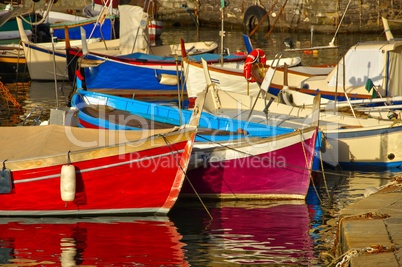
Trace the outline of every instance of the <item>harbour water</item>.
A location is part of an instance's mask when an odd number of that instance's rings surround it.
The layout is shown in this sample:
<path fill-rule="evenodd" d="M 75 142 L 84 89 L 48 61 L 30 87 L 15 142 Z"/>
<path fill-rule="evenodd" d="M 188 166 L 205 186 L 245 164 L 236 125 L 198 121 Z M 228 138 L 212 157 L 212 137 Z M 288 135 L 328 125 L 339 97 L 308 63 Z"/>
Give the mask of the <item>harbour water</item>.
<path fill-rule="evenodd" d="M 202 202 L 195 200 L 179 199 L 172 211 L 167 216 L 135 217 L 47 218 L 0 218 L 0 266 L 252 266 L 326 266 L 326 253 L 330 251 L 335 240 L 335 219 L 339 210 L 362 197 L 366 188 L 382 186 L 402 172 L 356 172 L 326 169 L 313 178 L 306 201 L 248 201 Z M 69 83 L 33 82 L 29 85 L 20 85 L 13 87 L 13 93 L 23 105 L 22 113 L 1 99 L 0 120 L 1 127 L 27 124 L 34 118 L 47 119 L 50 108 L 66 106 L 71 89 Z M 318 55 L 299 53 L 305 65 L 335 64 L 349 47 L 357 42 L 385 38 L 384 36 L 350 35 L 337 37 L 338 49 L 319 50 Z M 284 49 L 282 40 L 290 36 L 294 42 L 300 41 L 302 47 L 310 47 L 311 35 L 275 33 L 267 40 L 263 34 L 257 33 L 252 39 L 253 45 L 266 51 L 267 57 L 271 58 Z M 172 29 L 165 31 L 161 38 L 164 43 L 177 43 L 181 37 L 186 41 L 211 40 L 220 43 L 217 31 L 210 30 L 202 30 L 196 35 L 192 29 Z M 225 46 L 232 52 L 244 49 L 240 32 L 226 31 Z M 317 35 L 313 37 L 313 45 L 327 45 L 333 38 L 333 33 L 326 35 Z"/>

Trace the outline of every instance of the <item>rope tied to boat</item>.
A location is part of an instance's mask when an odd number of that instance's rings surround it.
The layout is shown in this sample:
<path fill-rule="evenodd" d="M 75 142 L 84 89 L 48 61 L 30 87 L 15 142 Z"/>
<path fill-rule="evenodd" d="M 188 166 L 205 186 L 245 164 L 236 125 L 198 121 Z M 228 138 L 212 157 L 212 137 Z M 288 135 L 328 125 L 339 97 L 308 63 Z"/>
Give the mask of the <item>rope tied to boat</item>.
<path fill-rule="evenodd" d="M 190 186 L 196 195 L 200 202 L 203 207 L 211 219 L 212 220 L 213 218 L 211 214 L 195 188 L 191 182 L 183 168 L 178 161 L 179 160 L 175 157 L 174 157 L 177 165 L 183 173 Z M 161 134 L 161 136 L 165 142 L 169 149 L 172 155 L 174 156 L 174 153 L 171 147 L 171 145 L 169 141 L 166 137 L 165 134 Z"/>
<path fill-rule="evenodd" d="M 310 180 L 311 182 L 317 197 L 319 200 L 321 204 L 322 202 L 322 201 L 319 195 L 318 191 L 314 182 L 314 180 L 311 173 L 312 171 L 312 169 L 308 167 L 308 160 L 305 145 L 305 140 L 303 136 L 303 129 L 297 129 L 296 131 L 298 132 L 301 140 L 301 144 L 304 156 L 306 163 L 306 169 L 309 170 L 309 174 Z M 314 158 L 314 155 L 313 156 Z"/>

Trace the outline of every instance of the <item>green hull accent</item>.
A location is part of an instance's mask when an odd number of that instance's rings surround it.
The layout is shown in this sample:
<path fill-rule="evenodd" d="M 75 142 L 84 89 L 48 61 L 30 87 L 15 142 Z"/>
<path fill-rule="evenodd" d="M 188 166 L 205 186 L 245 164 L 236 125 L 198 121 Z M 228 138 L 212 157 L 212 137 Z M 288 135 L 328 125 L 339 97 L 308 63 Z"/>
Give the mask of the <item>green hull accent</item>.
<path fill-rule="evenodd" d="M 8 20 L 4 25 L 0 27 L 0 32 L 9 31 L 18 31 L 18 28 L 17 23 L 15 18 L 11 18 L 13 19 Z M 26 22 L 24 21 L 23 20 L 23 25 L 25 30 L 32 30 L 32 26 Z M 34 17 L 34 16 L 27 15 L 23 17 L 29 21 L 33 21 Z"/>

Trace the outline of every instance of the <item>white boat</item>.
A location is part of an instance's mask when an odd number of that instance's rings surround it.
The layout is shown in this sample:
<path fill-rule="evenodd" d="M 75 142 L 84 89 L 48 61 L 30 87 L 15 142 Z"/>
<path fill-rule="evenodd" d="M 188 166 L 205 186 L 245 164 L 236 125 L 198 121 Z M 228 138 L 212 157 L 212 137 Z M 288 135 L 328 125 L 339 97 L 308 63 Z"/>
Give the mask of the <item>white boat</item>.
<path fill-rule="evenodd" d="M 319 125 L 320 129 L 323 133 L 324 143 L 322 153 L 322 159 L 333 166 L 339 164 L 344 168 L 369 170 L 370 168 L 375 169 L 390 169 L 402 167 L 402 140 L 400 137 L 402 133 L 402 124 L 400 120 L 386 120 L 371 118 L 355 117 L 341 113 L 330 112 L 320 112 L 320 121 Z M 261 123 L 267 123 L 280 126 L 296 128 L 310 123 L 311 108 L 304 108 L 291 106 L 274 101 L 272 102 L 264 99 L 226 91 L 224 90 L 214 90 L 210 89 L 206 98 L 204 106 L 204 110 L 215 114 L 224 115 L 229 117 Z"/>
<path fill-rule="evenodd" d="M 303 107 L 312 105 L 315 94 L 319 93 L 328 99 L 323 98 L 320 104 L 325 104 L 325 110 L 331 110 L 337 108 L 353 107 L 356 111 L 365 111 L 385 119 L 389 110 L 401 109 L 401 106 L 393 103 L 401 103 L 401 91 L 402 87 L 399 81 L 401 53 L 401 40 L 395 39 L 389 27 L 387 19 L 382 18 L 387 41 L 359 43 L 351 47 L 346 54 L 335 67 L 308 67 L 300 66 L 288 69 L 276 69 L 274 74 L 266 78 L 257 71 L 252 72 L 254 77 L 261 83 L 263 89 L 278 96 L 280 100 L 289 105 Z M 380 102 L 385 103 L 380 106 L 372 107 Z M 334 102 L 336 94 L 338 98 Z"/>
<path fill-rule="evenodd" d="M 18 30 L 14 30 L 16 31 L 0 31 L 0 40 L 11 40 L 20 38 L 20 34 Z M 25 34 L 28 36 L 30 36 L 32 35 L 32 31 L 30 30 L 25 30 Z"/>
<path fill-rule="evenodd" d="M 313 67 L 297 66 L 289 69 L 283 68 L 276 68 L 273 76 L 264 81 L 264 75 L 260 75 L 256 72 L 253 73 L 256 80 L 260 82 L 263 89 L 274 95 L 278 95 L 282 88 L 287 87 L 292 90 L 296 90 L 313 95 L 320 93 L 323 98 L 334 99 L 336 95 L 338 100 L 346 100 L 345 93 L 351 99 L 373 98 L 374 90 L 366 89 L 368 83 L 371 82 L 376 88 L 376 94 L 383 97 L 390 96 L 397 96 L 402 95 L 402 83 L 399 79 L 402 66 L 402 41 L 369 41 L 367 42 L 358 43 L 350 48 L 345 55 L 341 58 L 336 66 L 328 67 Z M 272 69 L 268 69 L 266 73 L 274 71 Z"/>
<path fill-rule="evenodd" d="M 254 82 L 248 82 L 244 74 L 244 70 L 245 62 L 230 62 L 222 64 L 220 63 L 214 64 L 209 66 L 209 70 L 212 80 L 219 85 L 222 90 L 233 92 L 241 93 L 254 96 L 258 94 L 260 90 L 260 88 L 258 84 Z M 205 88 L 205 82 L 202 65 L 201 63 L 188 60 L 183 60 L 183 67 L 186 79 L 186 84 L 187 94 L 189 98 L 194 98 Z M 281 58 L 278 63 L 273 60 L 275 59 L 266 60 L 266 65 L 278 64 L 279 67 L 284 65 L 293 66 L 299 65 L 301 61 L 300 57 L 291 57 L 287 58 Z"/>
<path fill-rule="evenodd" d="M 67 72 L 66 55 L 66 42 L 60 42 L 34 43 L 30 41 L 24 31 L 22 31 L 22 22 L 20 18 L 17 18 L 17 21 L 21 37 L 21 43 L 23 47 L 26 61 L 31 79 L 32 80 L 45 80 L 64 79 L 68 78 Z M 93 49 L 104 46 L 104 44 L 100 43 L 98 38 L 88 40 L 88 45 Z M 81 40 L 70 41 L 71 46 L 81 47 Z"/>
<path fill-rule="evenodd" d="M 88 51 L 95 52 L 107 56 L 112 56 L 129 54 L 135 52 L 141 52 L 155 55 L 170 56 L 173 54 L 181 53 L 180 45 L 170 45 L 158 47 L 151 47 L 147 44 L 145 35 L 138 30 L 140 28 L 141 16 L 145 14 L 141 7 L 127 5 L 119 6 L 120 14 L 120 20 L 125 22 L 120 24 L 120 39 L 106 40 L 101 41 L 99 38 L 86 39 Z M 32 80 L 53 80 L 56 78 L 59 80 L 67 80 L 68 76 L 66 54 L 66 42 L 32 43 L 22 30 L 22 23 L 19 19 L 18 23 L 22 42 L 30 76 Z M 196 43 L 190 43 L 186 45 L 186 50 L 195 53 L 202 53 L 214 51 L 218 45 L 214 42 L 198 42 Z M 82 44 L 82 40 L 72 40 L 68 42 L 70 47 L 75 47 L 81 50 Z"/>
<path fill-rule="evenodd" d="M 323 99 L 321 105 L 321 109 L 327 111 L 349 111 L 351 115 L 357 116 L 363 112 L 368 116 L 375 118 L 388 119 L 386 118 L 394 117 L 401 118 L 402 100 L 402 96 L 396 96 L 394 97 L 382 97 L 366 99 L 362 99 L 338 101 Z M 285 87 L 280 92 L 278 95 L 278 100 L 282 103 L 292 106 L 299 107 L 303 107 L 312 108 L 314 96 L 309 94 L 290 89 Z"/>

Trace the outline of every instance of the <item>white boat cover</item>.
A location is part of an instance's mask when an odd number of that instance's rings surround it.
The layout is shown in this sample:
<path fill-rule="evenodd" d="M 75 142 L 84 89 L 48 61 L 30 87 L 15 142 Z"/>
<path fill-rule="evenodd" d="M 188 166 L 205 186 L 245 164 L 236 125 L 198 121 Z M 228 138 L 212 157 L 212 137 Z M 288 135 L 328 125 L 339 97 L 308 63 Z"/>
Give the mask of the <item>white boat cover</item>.
<path fill-rule="evenodd" d="M 51 155 L 57 155 L 65 153 L 68 151 L 77 151 L 97 147 L 112 146 L 129 142 L 135 142 L 156 134 L 170 133 L 173 129 L 130 131 L 114 131 L 94 129 L 90 129 L 56 125 L 47 125 L 45 126 L 27 126 L 5 127 L 0 132 L 0 143 L 2 148 L 0 151 L 0 161 L 8 160 L 9 161 L 22 159 L 44 157 Z"/>
<path fill-rule="evenodd" d="M 148 14 L 143 11 L 142 7 L 129 5 L 120 5 L 118 6 L 120 17 L 120 33 L 119 31 L 120 39 L 120 50 L 121 54 L 129 54 L 135 52 L 139 52 L 148 53 L 148 38 L 145 31 L 146 27 L 147 19 Z M 141 22 L 144 24 L 144 20 L 146 25 L 142 25 Z"/>
<path fill-rule="evenodd" d="M 364 87 L 370 78 L 375 86 L 379 86 L 385 90 L 388 96 L 397 96 L 402 94 L 402 77 L 400 74 L 402 70 L 402 42 L 392 42 L 386 43 L 382 42 L 374 43 L 366 42 L 368 43 L 358 44 L 350 49 L 349 49 L 344 58 L 346 64 L 343 66 L 343 60 L 342 58 L 338 64 L 338 79 L 336 75 L 337 68 L 335 67 L 329 81 L 330 86 L 336 86 L 336 78 L 338 81 L 338 86 L 343 86 L 343 76 L 345 76 L 345 86 L 360 86 Z"/>

